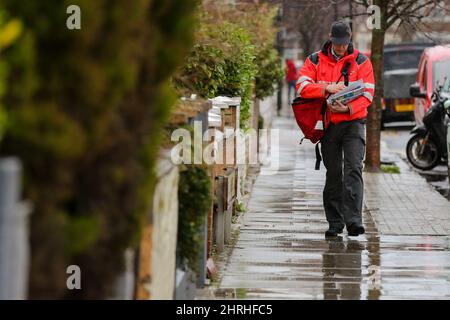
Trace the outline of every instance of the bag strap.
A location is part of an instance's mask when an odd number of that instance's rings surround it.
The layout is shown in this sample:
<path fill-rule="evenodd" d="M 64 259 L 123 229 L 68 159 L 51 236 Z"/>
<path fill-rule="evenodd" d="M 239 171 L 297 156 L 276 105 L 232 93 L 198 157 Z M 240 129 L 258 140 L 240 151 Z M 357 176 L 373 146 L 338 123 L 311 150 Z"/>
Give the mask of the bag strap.
<path fill-rule="evenodd" d="M 347 62 L 345 66 L 343 68 L 341 72 L 341 74 L 340 79 L 343 75 L 344 77 L 344 82 L 345 86 L 348 86 L 349 82 L 349 76 L 348 71 L 350 66 L 350 62 Z"/>
<path fill-rule="evenodd" d="M 320 140 L 317 144 L 316 142 L 315 149 L 316 157 L 315 170 L 320 170 L 320 163 L 322 160 L 321 154 L 319 148 Z"/>

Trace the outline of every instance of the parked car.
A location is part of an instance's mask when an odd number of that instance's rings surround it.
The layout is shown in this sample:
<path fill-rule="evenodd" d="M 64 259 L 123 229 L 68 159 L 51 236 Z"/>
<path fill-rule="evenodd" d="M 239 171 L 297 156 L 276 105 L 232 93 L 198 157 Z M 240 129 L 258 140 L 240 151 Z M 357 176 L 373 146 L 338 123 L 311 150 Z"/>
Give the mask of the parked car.
<path fill-rule="evenodd" d="M 417 124 L 423 124 L 422 120 L 425 113 L 431 106 L 431 98 L 433 91 L 438 85 L 443 83 L 446 77 L 450 79 L 450 45 L 443 46 L 436 46 L 425 49 L 420 59 L 416 81 L 413 85 L 410 86 L 410 95 L 415 98 L 414 118 Z"/>
<path fill-rule="evenodd" d="M 433 45 L 433 43 L 404 43 L 402 44 L 390 44 L 385 46 L 384 51 L 383 74 L 384 87 L 382 105 L 383 110 L 382 115 L 382 124 L 395 121 L 414 121 L 414 100 L 410 95 L 409 88 L 416 80 L 420 58 L 425 49 Z"/>

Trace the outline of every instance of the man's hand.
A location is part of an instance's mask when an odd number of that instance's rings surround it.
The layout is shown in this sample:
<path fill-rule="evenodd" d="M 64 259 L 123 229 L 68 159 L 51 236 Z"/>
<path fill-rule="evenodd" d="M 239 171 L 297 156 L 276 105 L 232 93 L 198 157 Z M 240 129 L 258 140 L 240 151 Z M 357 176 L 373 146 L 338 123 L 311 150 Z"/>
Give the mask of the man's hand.
<path fill-rule="evenodd" d="M 338 113 L 348 113 L 350 110 L 348 106 L 347 105 L 343 105 L 341 102 L 337 101 L 336 100 L 336 104 L 330 105 L 331 112 Z"/>
<path fill-rule="evenodd" d="M 345 84 L 343 83 L 339 83 L 337 84 L 331 84 L 327 85 L 326 90 L 328 92 L 332 94 L 336 93 L 340 91 L 345 88 Z"/>

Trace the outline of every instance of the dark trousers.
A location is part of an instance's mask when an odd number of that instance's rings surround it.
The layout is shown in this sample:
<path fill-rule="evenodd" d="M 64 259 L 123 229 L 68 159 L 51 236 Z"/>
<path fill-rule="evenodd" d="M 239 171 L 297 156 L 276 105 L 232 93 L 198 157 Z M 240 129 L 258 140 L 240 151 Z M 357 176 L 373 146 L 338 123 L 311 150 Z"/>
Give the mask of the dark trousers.
<path fill-rule="evenodd" d="M 326 217 L 330 227 L 343 228 L 345 224 L 347 227 L 353 224 L 362 225 L 363 183 L 362 173 L 365 150 L 365 120 L 356 120 L 334 124 L 330 124 L 321 142 L 321 148 L 323 161 L 327 170 L 326 175 L 326 182 L 323 194 L 323 199 Z"/>
<path fill-rule="evenodd" d="M 290 105 L 295 98 L 296 96 L 296 81 L 291 81 L 293 82 L 288 82 L 288 102 Z"/>

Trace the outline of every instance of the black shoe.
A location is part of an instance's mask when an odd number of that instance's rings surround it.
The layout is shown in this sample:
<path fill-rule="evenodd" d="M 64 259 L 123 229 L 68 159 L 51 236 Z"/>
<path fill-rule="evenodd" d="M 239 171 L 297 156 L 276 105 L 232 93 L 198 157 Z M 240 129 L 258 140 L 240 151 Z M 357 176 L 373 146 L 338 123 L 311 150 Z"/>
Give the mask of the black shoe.
<path fill-rule="evenodd" d="M 365 230 L 363 226 L 355 224 L 351 224 L 351 225 L 347 227 L 348 235 L 351 236 L 358 236 L 365 233 Z"/>
<path fill-rule="evenodd" d="M 325 233 L 325 237 L 337 237 L 338 235 L 339 234 L 343 232 L 343 228 L 329 228 Z"/>

